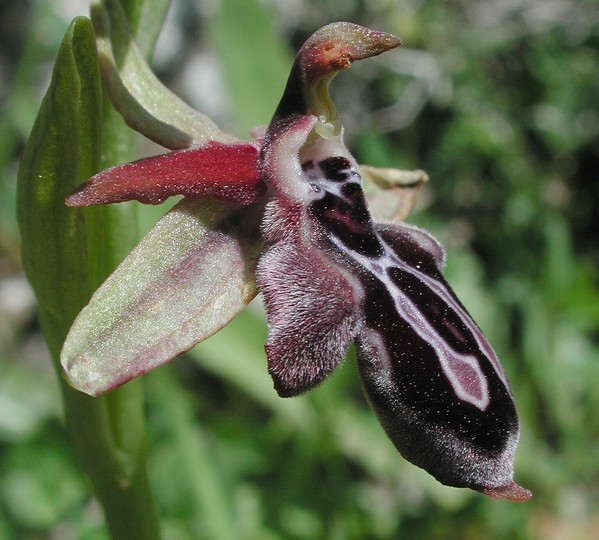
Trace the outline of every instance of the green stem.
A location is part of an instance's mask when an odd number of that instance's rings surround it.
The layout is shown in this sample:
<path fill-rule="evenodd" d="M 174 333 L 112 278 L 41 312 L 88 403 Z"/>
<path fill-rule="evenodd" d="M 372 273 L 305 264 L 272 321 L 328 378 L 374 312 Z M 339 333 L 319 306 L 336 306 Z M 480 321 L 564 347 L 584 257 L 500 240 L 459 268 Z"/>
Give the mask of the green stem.
<path fill-rule="evenodd" d="M 91 481 L 96 496 L 104 509 L 106 523 L 113 540 L 157 540 L 161 537 L 158 516 L 153 500 L 147 474 L 145 427 L 141 381 L 134 381 L 105 395 L 94 398 L 71 388 L 63 377 L 59 359 L 64 337 L 46 310 L 40 308 L 40 321 L 60 380 L 66 425 L 74 448 L 82 468 Z"/>
<path fill-rule="evenodd" d="M 95 492 L 103 507 L 108 528 L 114 540 L 128 540 L 132 539 L 155 540 L 160 539 L 158 518 L 152 498 L 147 474 L 141 385 L 137 381 L 100 398 L 93 398 L 72 389 L 63 381 L 63 395 L 69 431 L 84 469 L 92 482 Z"/>
<path fill-rule="evenodd" d="M 134 208 L 74 210 L 64 206 L 64 198 L 68 192 L 97 171 L 101 163 L 100 153 L 111 158 L 122 155 L 118 149 L 123 138 L 114 136 L 118 131 L 130 132 L 113 113 L 107 113 L 102 134 L 102 98 L 93 29 L 88 19 L 78 18 L 69 27 L 58 54 L 52 80 L 26 147 L 19 172 L 18 193 L 18 216 L 22 239 L 23 266 L 37 296 L 40 322 L 61 382 L 66 423 L 77 455 L 105 512 L 107 526 L 115 540 L 154 540 L 160 538 L 158 518 L 151 495 L 146 467 L 145 428 L 141 385 L 134 382 L 100 398 L 92 398 L 69 387 L 63 378 L 59 360 L 62 344 L 76 315 L 87 302 L 95 289 L 132 246 L 137 230 Z M 134 146 L 129 138 L 128 151 Z"/>

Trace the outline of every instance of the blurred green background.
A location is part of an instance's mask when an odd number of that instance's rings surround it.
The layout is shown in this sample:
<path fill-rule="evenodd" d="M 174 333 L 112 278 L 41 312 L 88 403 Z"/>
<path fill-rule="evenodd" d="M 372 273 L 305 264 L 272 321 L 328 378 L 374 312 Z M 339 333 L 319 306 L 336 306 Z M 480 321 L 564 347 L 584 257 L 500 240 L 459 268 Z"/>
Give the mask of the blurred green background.
<path fill-rule="evenodd" d="M 497 350 L 512 384 L 521 419 L 522 429 L 515 479 L 536 495 L 524 505 L 494 501 L 470 491 L 445 488 L 398 456 L 363 399 L 352 356 L 332 378 L 308 396 L 284 401 L 276 396 L 267 374 L 263 346 L 266 330 L 259 304 L 253 305 L 224 330 L 183 357 L 145 377 L 151 481 L 167 539 L 555 539 L 599 538 L 599 241 L 599 4 L 595 1 L 444 1 L 175 0 L 154 56 L 159 76 L 184 99 L 242 137 L 254 126 L 267 124 L 280 96 L 295 51 L 313 30 L 333 20 L 346 20 L 395 33 L 405 41 L 402 49 L 357 65 L 334 82 L 333 95 L 346 126 L 348 143 L 361 163 L 427 170 L 431 179 L 409 221 L 430 229 L 448 249 L 448 279 Z M 76 464 L 62 421 L 58 387 L 36 320 L 34 300 L 21 271 L 14 204 L 16 168 L 44 92 L 58 46 L 71 17 L 88 12 L 85 0 L 4 0 L 0 14 L 0 539 L 106 539 L 101 512 Z M 154 208 L 145 212 L 142 227 L 147 228 L 161 213 Z M 159 150 L 140 139 L 140 155 Z"/>

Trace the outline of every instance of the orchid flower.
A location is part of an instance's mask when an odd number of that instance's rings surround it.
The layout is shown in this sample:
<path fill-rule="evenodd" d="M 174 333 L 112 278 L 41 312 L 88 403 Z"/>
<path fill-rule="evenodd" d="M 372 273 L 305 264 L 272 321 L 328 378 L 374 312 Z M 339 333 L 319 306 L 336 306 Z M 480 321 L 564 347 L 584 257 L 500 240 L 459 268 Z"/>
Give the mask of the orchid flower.
<path fill-rule="evenodd" d="M 520 429 L 507 377 L 490 345 L 443 277 L 444 249 L 427 231 L 396 221 L 378 222 L 372 218 L 362 186 L 362 175 L 391 177 L 398 172 L 360 168 L 343 142 L 343 127 L 327 91 L 332 77 L 355 62 L 401 45 L 398 37 L 345 22 L 331 24 L 315 32 L 299 50 L 282 98 L 266 131 L 253 142 L 242 142 L 220 131 L 209 119 L 188 108 L 157 83 L 131 44 L 118 74 L 110 34 L 119 16 L 115 8 L 96 15 L 101 64 L 115 104 L 132 126 L 173 150 L 169 153 L 116 167 L 97 174 L 68 197 L 67 205 L 84 206 L 136 199 L 153 205 L 172 195 L 185 195 L 184 200 L 164 216 L 94 296 L 73 325 L 62 351 L 62 363 L 72 386 L 93 395 L 105 392 L 180 354 L 225 325 L 260 291 L 265 303 L 269 331 L 265 348 L 269 372 L 280 397 L 295 396 L 316 387 L 342 362 L 350 342 L 356 342 L 358 368 L 366 396 L 391 441 L 405 458 L 426 470 L 445 485 L 472 488 L 491 497 L 525 501 L 532 495 L 513 481 L 513 462 Z M 143 97 L 148 88 L 158 89 L 159 98 L 173 106 L 172 118 L 158 110 L 155 97 Z"/>

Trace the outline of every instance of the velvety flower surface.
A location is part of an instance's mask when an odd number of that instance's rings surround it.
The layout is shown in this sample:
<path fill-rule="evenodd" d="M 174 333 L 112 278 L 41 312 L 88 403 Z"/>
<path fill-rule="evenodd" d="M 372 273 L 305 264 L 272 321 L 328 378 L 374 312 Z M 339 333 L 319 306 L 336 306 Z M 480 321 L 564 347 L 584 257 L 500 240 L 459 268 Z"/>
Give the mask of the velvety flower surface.
<path fill-rule="evenodd" d="M 135 199 L 154 204 L 178 193 L 188 197 L 166 216 L 98 292 L 77 320 L 63 350 L 63 366 L 73 385 L 93 395 L 106 391 L 181 353 L 223 326 L 255 295 L 255 282 L 264 296 L 269 330 L 265 351 L 276 391 L 283 397 L 298 395 L 320 384 L 343 360 L 350 342 L 357 344 L 358 368 L 366 396 L 388 435 L 402 455 L 447 485 L 473 488 L 492 497 L 523 501 L 532 495 L 513 481 L 513 460 L 520 430 L 510 387 L 493 349 L 442 276 L 445 252 L 429 233 L 401 222 L 376 222 L 371 216 L 362 187 L 361 170 L 343 142 L 343 128 L 327 92 L 331 78 L 354 61 L 378 54 L 401 44 L 397 37 L 348 23 L 334 23 L 316 32 L 299 51 L 280 103 L 264 135 L 253 143 L 210 138 L 171 153 L 102 171 L 68 198 L 69 205 L 81 206 Z"/>

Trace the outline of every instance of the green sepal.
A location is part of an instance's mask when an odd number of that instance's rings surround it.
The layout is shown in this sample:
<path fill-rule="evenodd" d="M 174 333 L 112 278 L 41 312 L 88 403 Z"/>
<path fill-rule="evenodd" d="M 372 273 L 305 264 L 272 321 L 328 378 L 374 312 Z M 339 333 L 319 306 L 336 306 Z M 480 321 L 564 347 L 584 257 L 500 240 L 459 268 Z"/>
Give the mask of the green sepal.
<path fill-rule="evenodd" d="M 93 396 L 108 391 L 158 366 L 187 350 L 219 330 L 244 309 L 256 295 L 255 268 L 261 247 L 259 226 L 263 208 L 258 204 L 243 208 L 204 198 L 200 199 L 185 199 L 163 217 L 96 292 L 89 303 L 80 313 L 67 336 L 61 356 L 61 361 L 72 386 Z"/>
<path fill-rule="evenodd" d="M 93 273 L 87 261 L 98 258 L 89 240 L 103 225 L 97 217 L 101 214 L 93 209 L 83 212 L 65 207 L 64 198 L 68 193 L 97 170 L 100 155 L 102 106 L 100 78 L 96 58 L 94 30 L 89 20 L 82 17 L 74 20 L 67 31 L 58 54 L 51 82 L 25 149 L 18 176 L 17 211 L 22 240 L 22 253 L 24 269 L 37 297 L 40 315 L 44 322 L 44 331 L 53 351 L 59 350 L 71 322 L 91 294 Z"/>

